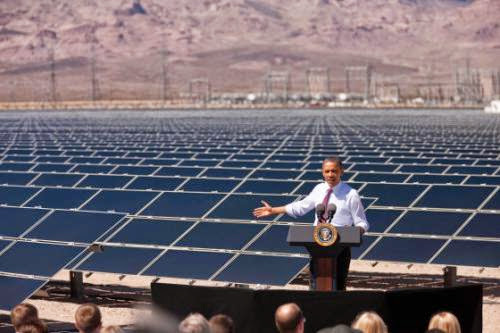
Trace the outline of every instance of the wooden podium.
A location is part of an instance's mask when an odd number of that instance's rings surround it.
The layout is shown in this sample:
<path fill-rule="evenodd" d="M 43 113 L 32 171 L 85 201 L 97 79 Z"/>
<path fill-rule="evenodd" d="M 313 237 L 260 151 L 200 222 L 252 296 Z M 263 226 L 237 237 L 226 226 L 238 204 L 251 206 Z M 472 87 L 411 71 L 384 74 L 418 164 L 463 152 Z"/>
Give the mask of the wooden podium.
<path fill-rule="evenodd" d="M 357 246 L 361 246 L 361 235 L 360 228 L 352 226 L 346 227 L 335 227 L 337 234 L 336 241 L 330 246 L 319 245 L 314 236 L 315 226 L 290 226 L 286 241 L 292 246 L 304 246 L 310 254 L 316 274 L 316 290 L 321 291 L 330 291 L 337 290 L 337 284 L 336 273 L 337 269 L 336 264 L 336 256 L 346 247 Z"/>

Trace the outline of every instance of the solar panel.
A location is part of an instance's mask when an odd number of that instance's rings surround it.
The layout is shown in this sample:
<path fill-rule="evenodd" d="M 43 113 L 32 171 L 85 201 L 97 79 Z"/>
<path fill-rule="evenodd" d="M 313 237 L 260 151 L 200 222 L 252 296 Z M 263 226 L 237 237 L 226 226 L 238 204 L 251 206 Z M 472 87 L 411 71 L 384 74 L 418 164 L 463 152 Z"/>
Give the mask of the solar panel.
<path fill-rule="evenodd" d="M 223 281 L 258 284 L 284 285 L 293 279 L 297 274 L 309 261 L 309 259 L 303 258 L 282 257 L 272 256 L 246 255 L 241 255 L 215 277 L 216 281 Z M 255 274 L 255 267 L 259 267 L 259 274 Z"/>
<path fill-rule="evenodd" d="M 25 204 L 30 207 L 57 208 L 62 209 L 76 209 L 84 203 L 96 193 L 96 190 L 80 189 L 54 188 L 45 188 Z"/>
<path fill-rule="evenodd" d="M 66 266 L 68 262 L 77 257 L 85 248 L 84 247 L 26 242 L 17 242 L 0 255 L 0 271 L 5 272 L 14 273 L 44 277 L 50 277 Z"/>
<path fill-rule="evenodd" d="M 29 278 L 24 278 L 8 276 L 4 276 L 0 275 L 0 289 L 2 292 L 2 296 L 0 299 L 0 310 L 8 311 L 18 304 L 22 303 L 25 299 L 29 297 L 49 281 Z"/>
<path fill-rule="evenodd" d="M 18 237 L 22 234 L 44 216 L 49 212 L 49 210 L 41 209 L 28 208 L 12 207 L 0 207 L 0 235 L 3 236 L 14 237 Z"/>
<path fill-rule="evenodd" d="M 402 217 L 397 223 L 397 224 L 390 229 L 389 233 L 418 234 L 447 235 L 452 235 L 469 217 L 469 213 L 447 212 L 425 211 L 407 211 Z"/>
<path fill-rule="evenodd" d="M 225 223 L 203 222 L 198 224 L 185 236 L 178 242 L 177 241 L 176 246 L 186 247 L 223 249 L 236 250 L 241 249 L 265 227 L 261 224 L 226 223 Z M 221 235 L 228 235 L 228 237 L 221 237 Z"/>
<path fill-rule="evenodd" d="M 128 274 L 137 274 L 152 260 L 162 252 L 158 249 L 140 248 L 131 248 L 119 247 L 105 246 L 102 252 L 96 252 L 91 254 L 89 258 L 85 260 L 80 264 L 75 267 L 75 269 L 82 270 Z"/>
<path fill-rule="evenodd" d="M 126 215 L 122 214 L 118 214 L 71 211 L 54 211 L 45 219 L 24 237 L 29 238 L 55 241 L 85 243 L 92 243 L 108 230 L 121 220 Z"/>
<path fill-rule="evenodd" d="M 168 276 L 180 278 L 199 279 L 208 279 L 216 272 L 233 256 L 233 254 L 195 251 L 187 251 L 169 250 L 163 255 L 153 264 L 148 269 L 144 271 L 144 275 L 163 276 Z"/>
<path fill-rule="evenodd" d="M 102 190 L 94 197 L 82 207 L 82 209 L 89 210 L 104 211 L 123 212 L 131 214 L 135 214 L 141 210 L 159 194 L 159 192 L 139 191 Z"/>

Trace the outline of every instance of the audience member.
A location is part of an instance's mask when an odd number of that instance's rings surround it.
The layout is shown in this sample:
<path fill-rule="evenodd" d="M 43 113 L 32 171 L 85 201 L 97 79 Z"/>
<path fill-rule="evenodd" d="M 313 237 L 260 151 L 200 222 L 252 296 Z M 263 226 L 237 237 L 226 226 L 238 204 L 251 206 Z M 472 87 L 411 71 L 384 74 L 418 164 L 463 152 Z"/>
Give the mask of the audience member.
<path fill-rule="evenodd" d="M 363 333 L 363 332 L 357 329 L 355 329 L 343 324 L 340 324 L 333 327 L 324 328 L 319 331 L 316 332 L 318 333 Z"/>
<path fill-rule="evenodd" d="M 209 321 L 210 329 L 211 329 L 211 333 L 233 333 L 235 332 L 234 325 L 232 318 L 224 314 L 218 314 L 213 316 L 212 316 Z"/>
<path fill-rule="evenodd" d="M 95 304 L 87 303 L 79 306 L 75 313 L 75 325 L 80 333 L 99 333 L 102 327 L 101 313 L 99 309 Z"/>
<path fill-rule="evenodd" d="M 388 333 L 387 327 L 383 320 L 377 313 L 370 311 L 359 313 L 352 324 L 352 328 L 360 330 L 364 333 Z"/>
<path fill-rule="evenodd" d="M 15 306 L 11 312 L 11 321 L 14 327 L 15 331 L 19 333 L 22 331 L 26 332 L 32 330 L 35 332 L 35 330 L 39 330 L 42 332 L 47 332 L 47 327 L 44 322 L 39 319 L 38 315 L 38 311 L 35 306 L 28 303 L 22 303 Z"/>
<path fill-rule="evenodd" d="M 449 312 L 439 312 L 432 317 L 429 323 L 428 329 L 439 329 L 447 333 L 461 333 L 461 330 L 459 322 L 455 315 Z"/>
<path fill-rule="evenodd" d="M 16 333 L 47 333 L 48 331 L 47 327 L 43 322 L 39 321 L 38 323 L 35 322 L 27 324 L 20 324 L 16 330 Z"/>
<path fill-rule="evenodd" d="M 110 326 L 106 326 L 101 329 L 100 333 L 124 333 L 124 332 L 120 326 L 114 325 L 108 325 Z"/>
<path fill-rule="evenodd" d="M 304 332 L 305 319 L 300 308 L 297 304 L 293 303 L 287 303 L 278 307 L 275 313 L 275 324 L 277 328 L 280 333 L 300 333 Z"/>
<path fill-rule="evenodd" d="M 210 333 L 210 329 L 209 324 L 206 318 L 202 314 L 198 313 L 192 313 L 185 318 L 179 325 L 179 333 Z"/>

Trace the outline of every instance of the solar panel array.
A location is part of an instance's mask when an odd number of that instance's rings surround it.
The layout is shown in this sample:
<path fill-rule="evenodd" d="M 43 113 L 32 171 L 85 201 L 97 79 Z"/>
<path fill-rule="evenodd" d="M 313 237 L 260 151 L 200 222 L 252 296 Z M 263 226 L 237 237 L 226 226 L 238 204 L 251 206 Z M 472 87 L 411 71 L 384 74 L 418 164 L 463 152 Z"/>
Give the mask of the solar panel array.
<path fill-rule="evenodd" d="M 346 168 L 342 179 L 360 192 L 371 227 L 360 248 L 353 248 L 353 259 L 500 267 L 500 117 L 473 111 L 272 111 L 86 112 L 0 113 L 0 288 L 5 296 L 0 302 L 0 309 L 7 309 L 42 286 L 61 268 L 80 270 L 260 284 L 283 285 L 291 281 L 308 263 L 306 250 L 286 245 L 288 225 L 313 223 L 312 212 L 298 221 L 285 215 L 256 220 L 250 212 L 264 200 L 275 206 L 301 199 L 321 180 L 321 162 L 327 156 L 340 155 Z M 103 244 L 103 252 L 87 252 L 90 244 Z"/>

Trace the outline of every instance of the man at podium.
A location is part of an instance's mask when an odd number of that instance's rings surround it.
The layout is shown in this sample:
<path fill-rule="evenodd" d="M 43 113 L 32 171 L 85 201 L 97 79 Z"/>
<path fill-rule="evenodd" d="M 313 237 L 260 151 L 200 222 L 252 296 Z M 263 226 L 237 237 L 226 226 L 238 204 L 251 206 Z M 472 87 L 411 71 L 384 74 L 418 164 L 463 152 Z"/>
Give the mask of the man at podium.
<path fill-rule="evenodd" d="M 284 206 L 273 207 L 266 202 L 262 201 L 263 206 L 254 209 L 253 213 L 255 217 L 259 218 L 277 214 L 281 214 L 285 213 L 295 218 L 306 214 L 320 205 L 326 207 L 332 204 L 336 206 L 336 210 L 334 215 L 329 217 L 327 210 L 321 215 L 316 214 L 314 224 L 330 222 L 333 226 L 355 226 L 360 227 L 362 233 L 366 232 L 369 227 L 359 195 L 356 190 L 340 180 L 343 173 L 343 168 L 341 159 L 335 156 L 324 159 L 322 166 L 322 174 L 325 181 L 315 186 L 308 196 L 301 200 L 290 203 Z M 347 278 L 351 257 L 351 252 L 350 247 L 346 247 L 337 257 L 337 282 L 338 290 L 345 290 Z M 313 269 L 313 265 L 310 265 L 311 274 L 315 277 L 315 273 Z M 313 277 L 310 281 L 314 281 Z"/>

